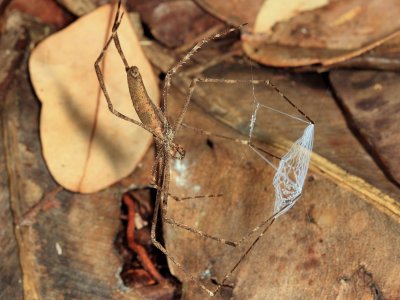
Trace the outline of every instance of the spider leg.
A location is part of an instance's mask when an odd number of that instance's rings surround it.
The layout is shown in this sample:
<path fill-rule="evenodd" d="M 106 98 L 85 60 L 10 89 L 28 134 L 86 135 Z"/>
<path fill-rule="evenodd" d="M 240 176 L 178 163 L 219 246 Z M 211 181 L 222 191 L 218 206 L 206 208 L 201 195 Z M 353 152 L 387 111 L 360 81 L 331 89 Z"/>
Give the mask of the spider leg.
<path fill-rule="evenodd" d="M 163 105 L 162 110 L 165 115 L 167 115 L 167 101 L 168 91 L 171 84 L 171 79 L 174 74 L 200 49 L 203 45 L 215 39 L 225 36 L 230 33 L 234 31 L 238 30 L 246 24 L 236 27 L 230 28 L 216 34 L 210 37 L 203 39 L 194 46 L 178 63 L 167 72 L 165 79 L 163 90 Z M 185 107 L 180 114 L 178 120 L 181 119 L 184 113 Z"/>
<path fill-rule="evenodd" d="M 155 163 L 153 164 L 151 176 L 152 176 L 152 179 L 154 182 L 157 177 L 158 177 L 159 171 L 157 168 L 158 167 L 158 163 L 157 163 L 160 159 L 162 154 L 161 149 L 158 147 L 156 147 Z"/>
<path fill-rule="evenodd" d="M 199 80 L 198 78 L 194 78 L 196 79 L 192 79 L 192 80 L 189 87 L 189 91 L 185 101 L 185 103 L 181 112 L 178 117 L 173 129 L 174 134 L 179 131 L 181 125 L 183 121 L 184 116 L 187 110 L 191 100 L 192 95 L 196 85 Z"/>
<path fill-rule="evenodd" d="M 192 274 L 185 269 L 166 249 L 156 238 L 156 232 L 158 220 L 158 215 L 161 209 L 162 219 L 167 210 L 163 209 L 162 205 L 168 201 L 164 199 L 168 197 L 167 193 L 168 187 L 169 170 L 168 166 L 169 162 L 169 158 L 162 155 L 158 163 L 158 168 L 162 169 L 159 179 L 157 183 L 158 184 L 164 187 L 164 188 L 157 191 L 156 203 L 155 204 L 152 222 L 151 231 L 151 240 L 154 246 L 158 249 L 172 262 L 192 281 L 196 283 L 210 296 L 214 296 L 215 294 L 203 284 Z"/>
<path fill-rule="evenodd" d="M 221 197 L 224 195 L 222 194 L 218 194 L 200 195 L 190 196 L 180 197 L 172 195 L 169 193 L 168 195 L 176 201 L 178 202 L 195 199 L 208 198 L 216 198 Z"/>
<path fill-rule="evenodd" d="M 102 91 L 106 99 L 108 106 L 108 110 L 116 116 L 124 120 L 135 124 L 143 128 L 153 134 L 153 136 L 157 136 L 156 132 L 151 128 L 142 123 L 123 114 L 116 110 L 113 105 L 107 89 L 104 80 L 104 76 L 101 70 L 100 64 L 110 44 L 115 38 L 119 26 L 120 26 L 123 15 L 119 13 L 121 3 L 119 0 L 118 4 L 118 8 L 117 12 L 112 29 L 112 33 L 110 37 L 107 41 L 100 54 L 96 60 L 94 64 L 95 69 L 98 80 Z M 126 60 L 123 62 L 126 63 Z"/>
<path fill-rule="evenodd" d="M 238 245 L 236 242 L 231 241 L 218 237 L 208 234 L 202 231 L 196 229 L 184 224 L 176 222 L 173 218 L 164 217 L 163 220 L 166 223 L 179 228 L 183 229 L 200 236 L 204 238 L 208 238 L 216 241 L 220 243 L 235 247 Z"/>
<path fill-rule="evenodd" d="M 174 219 L 166 217 L 166 206 L 162 215 L 162 220 L 167 224 L 186 230 L 190 232 L 198 235 L 204 238 L 208 238 L 227 245 L 235 247 L 237 246 L 237 243 L 232 241 L 226 240 L 226 239 L 214 236 L 197 229 L 181 223 L 174 220 Z M 164 194 L 172 198 L 177 201 L 187 200 L 192 199 L 218 197 L 222 196 L 222 194 L 210 195 L 202 195 L 190 197 L 184 197 L 180 198 L 176 196 L 171 195 L 169 192 L 167 194 L 162 188 L 157 185 L 152 184 L 150 186 L 156 189 L 160 192 L 164 192 Z"/>
<path fill-rule="evenodd" d="M 271 218 L 268 224 L 262 232 L 253 242 L 241 256 L 233 266 L 226 274 L 223 279 L 220 283 L 218 283 L 217 287 L 213 292 L 215 295 L 229 278 L 248 254 L 258 242 L 261 238 L 266 232 L 273 223 L 274 222 L 276 218 Z"/>
<path fill-rule="evenodd" d="M 213 296 L 216 294 L 213 292 L 204 285 L 182 266 L 166 249 L 158 240 L 157 242 L 156 233 L 156 228 L 157 226 L 159 209 L 161 205 L 162 201 L 162 197 L 160 196 L 162 193 L 161 191 L 157 196 L 152 223 L 151 234 L 151 240 L 154 246 L 159 250 L 173 263 L 192 281 L 199 285 L 201 289 L 203 289 L 209 296 Z"/>
<path fill-rule="evenodd" d="M 259 84 L 264 84 L 272 88 L 286 101 L 293 107 L 312 124 L 315 123 L 302 111 L 275 85 L 271 81 L 267 80 L 244 80 L 224 79 L 202 78 L 196 78 L 191 81 L 186 99 L 182 110 L 175 124 L 174 129 L 174 136 L 178 132 L 181 126 L 194 130 L 204 135 L 213 136 L 226 139 L 242 144 L 248 145 L 253 148 L 262 152 L 274 158 L 281 159 L 281 158 L 263 149 L 258 147 L 251 142 L 251 140 L 240 139 L 236 139 L 216 134 L 197 128 L 191 127 L 183 123 L 183 119 L 186 112 L 191 101 L 192 96 L 195 88 L 198 83 L 218 83 L 233 84 L 242 82 L 246 83 Z"/>
<path fill-rule="evenodd" d="M 208 131 L 202 129 L 191 127 L 183 123 L 183 119 L 186 112 L 191 101 L 192 96 L 195 88 L 198 83 L 223 83 L 228 84 L 243 83 L 260 84 L 264 84 L 274 89 L 279 95 L 302 115 L 307 121 L 298 118 L 298 120 L 308 123 L 314 124 L 314 122 L 287 97 L 280 89 L 269 80 L 245 80 L 225 79 L 203 78 L 196 78 L 191 81 L 186 99 L 182 110 L 175 124 L 174 129 L 174 135 L 179 131 L 182 126 L 193 130 L 204 135 L 213 136 L 226 139 L 242 144 L 247 145 L 254 151 L 259 155 L 262 156 L 260 152 L 262 152 L 272 157 L 280 160 L 282 158 L 270 152 L 266 151 L 252 143 L 250 134 L 249 139 L 236 139 L 229 137 L 217 134 L 212 133 Z M 271 162 L 266 158 L 267 163 L 276 169 Z"/>
<path fill-rule="evenodd" d="M 259 147 L 255 145 L 250 141 L 247 139 L 237 139 L 218 134 L 212 133 L 212 132 L 201 129 L 200 128 L 192 127 L 184 123 L 181 123 L 181 126 L 197 132 L 198 133 L 207 136 L 209 136 L 224 139 L 235 142 L 242 145 L 247 145 L 268 155 L 274 158 L 281 160 L 281 157 L 278 156 Z"/>
<path fill-rule="evenodd" d="M 200 195 L 190 196 L 180 197 L 173 195 L 172 194 L 168 192 L 167 195 L 176 201 L 179 202 L 187 200 L 197 199 L 204 198 L 214 198 L 221 197 L 224 195 L 222 194 L 218 194 Z M 155 184 L 150 184 L 149 187 L 162 191 L 163 191 L 163 189 L 157 185 Z"/>
<path fill-rule="evenodd" d="M 237 242 L 237 246 L 239 246 L 249 238 L 256 232 L 265 226 L 264 230 L 261 232 L 251 244 L 241 256 L 233 266 L 226 274 L 223 279 L 220 283 L 218 283 L 217 287 L 214 291 L 215 295 L 229 278 L 248 254 L 259 241 L 266 232 L 279 216 L 292 206 L 294 204 L 288 204 L 268 218 L 262 221 L 259 225 L 254 228 L 247 234 Z M 301 195 L 300 195 L 292 201 L 296 201 Z"/>
<path fill-rule="evenodd" d="M 287 102 L 295 109 L 305 118 L 306 118 L 309 123 L 314 124 L 315 124 L 313 120 L 309 117 L 301 110 L 295 105 L 293 101 L 288 98 L 276 85 L 269 80 L 251 80 L 253 79 L 245 80 L 227 79 L 209 78 L 201 78 L 197 79 L 198 82 L 211 83 L 223 83 L 228 84 L 243 83 L 260 84 L 264 84 L 273 89 L 278 93 L 281 98 Z"/>

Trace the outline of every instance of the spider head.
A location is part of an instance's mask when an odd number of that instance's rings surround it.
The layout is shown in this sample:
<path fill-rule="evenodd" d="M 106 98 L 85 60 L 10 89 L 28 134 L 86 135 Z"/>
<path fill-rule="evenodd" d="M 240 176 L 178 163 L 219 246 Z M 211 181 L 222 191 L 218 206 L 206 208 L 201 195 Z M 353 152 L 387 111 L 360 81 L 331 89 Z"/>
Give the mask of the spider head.
<path fill-rule="evenodd" d="M 170 154 L 174 159 L 178 159 L 180 160 L 184 158 L 186 152 L 182 146 L 178 144 L 173 144 L 171 148 Z"/>
<path fill-rule="evenodd" d="M 138 67 L 134 66 L 127 68 L 127 73 L 128 75 L 133 77 L 134 78 L 138 78 L 140 77 L 140 73 Z"/>

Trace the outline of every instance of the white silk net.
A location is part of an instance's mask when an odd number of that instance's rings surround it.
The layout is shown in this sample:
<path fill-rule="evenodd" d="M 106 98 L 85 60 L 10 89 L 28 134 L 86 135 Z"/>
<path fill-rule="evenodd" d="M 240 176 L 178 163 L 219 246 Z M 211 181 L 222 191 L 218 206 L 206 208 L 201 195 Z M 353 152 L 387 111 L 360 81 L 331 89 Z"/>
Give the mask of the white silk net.
<path fill-rule="evenodd" d="M 301 197 L 310 161 L 313 146 L 314 134 L 314 124 L 310 121 L 295 108 L 299 115 L 293 115 L 270 106 L 261 104 L 257 99 L 254 92 L 254 84 L 253 91 L 254 111 L 249 122 L 249 140 L 251 143 L 258 112 L 262 109 L 268 110 L 272 113 L 279 114 L 296 122 L 304 123 L 306 126 L 302 134 L 291 146 L 288 152 L 282 156 L 277 166 L 266 156 L 250 144 L 250 148 L 254 151 L 267 163 L 276 170 L 273 180 L 273 184 L 275 193 L 274 216 L 276 218 L 282 215 L 290 209 Z M 280 101 L 286 101 L 284 98 Z"/>

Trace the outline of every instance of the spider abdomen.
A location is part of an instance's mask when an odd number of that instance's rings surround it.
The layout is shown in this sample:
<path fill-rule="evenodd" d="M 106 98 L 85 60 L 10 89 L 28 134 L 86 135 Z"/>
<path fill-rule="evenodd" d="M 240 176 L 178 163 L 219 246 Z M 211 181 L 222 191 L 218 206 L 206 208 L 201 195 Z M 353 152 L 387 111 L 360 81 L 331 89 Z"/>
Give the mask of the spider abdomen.
<path fill-rule="evenodd" d="M 141 122 L 151 128 L 162 137 L 163 124 L 159 116 L 159 112 L 156 106 L 149 97 L 145 87 L 143 83 L 142 78 L 138 69 L 136 66 L 127 68 L 127 78 L 130 95 L 135 109 Z"/>

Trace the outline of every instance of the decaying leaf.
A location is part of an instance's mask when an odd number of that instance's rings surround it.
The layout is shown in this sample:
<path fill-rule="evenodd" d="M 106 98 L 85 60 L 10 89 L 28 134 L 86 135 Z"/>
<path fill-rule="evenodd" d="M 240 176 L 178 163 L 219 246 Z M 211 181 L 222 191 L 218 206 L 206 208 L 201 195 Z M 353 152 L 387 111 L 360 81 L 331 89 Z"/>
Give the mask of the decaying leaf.
<path fill-rule="evenodd" d="M 26 14 L 33 16 L 41 22 L 47 24 L 55 25 L 56 27 L 61 28 L 71 21 L 71 17 L 66 12 L 61 9 L 61 7 L 51 0 L 41 0 L 33 2 L 21 0 L 15 0 L 10 3 L 9 8 L 18 10 Z"/>
<path fill-rule="evenodd" d="M 109 112 L 104 98 L 100 91 L 93 65 L 108 37 L 107 27 L 113 16 L 110 5 L 102 7 L 40 43 L 33 52 L 29 63 L 32 82 L 36 92 L 42 103 L 40 126 L 43 152 L 47 165 L 55 179 L 67 189 L 84 193 L 93 192 L 108 186 L 130 173 L 141 158 L 151 141 L 151 136 L 142 129 L 118 118 Z M 129 95 L 123 64 L 115 48 L 111 47 L 106 56 L 104 69 L 106 85 L 116 109 L 132 117 L 136 117 Z M 130 64 L 138 66 L 150 97 L 155 103 L 160 99 L 156 78 L 140 47 L 139 42 L 128 20 L 124 19 L 119 29 L 121 43 Z"/>
<path fill-rule="evenodd" d="M 323 6 L 329 3 L 329 0 L 296 1 L 290 0 L 283 1 L 281 0 L 270 0 L 264 2 L 257 15 L 256 22 L 252 31 L 256 33 L 269 32 L 273 25 L 279 22 L 285 21 L 298 14 L 304 11 L 312 10 Z"/>
<path fill-rule="evenodd" d="M 361 0 L 354 0 L 350 1 L 332 1 L 328 4 L 320 8 L 302 12 L 298 12 L 291 19 L 272 24 L 265 19 L 265 12 L 261 9 L 257 22 L 256 33 L 244 36 L 243 40 L 245 52 L 252 58 L 263 64 L 286 67 L 316 64 L 330 65 L 357 56 L 381 44 L 396 35 L 400 29 L 400 21 L 398 17 L 400 12 L 400 2 L 393 0 L 384 2 L 376 0 L 366 2 Z M 285 19 L 288 12 L 283 9 L 270 13 L 275 15 L 274 20 L 280 20 Z M 264 33 L 258 33 L 270 29 L 274 29 Z M 264 25 L 260 20 L 263 19 Z"/>
<path fill-rule="evenodd" d="M 207 36 L 207 31 L 214 26 L 218 25 L 222 25 L 220 21 L 207 13 L 191 1 L 180 1 L 170 1 L 164 2 L 155 7 L 152 13 L 151 21 L 149 25 L 153 36 L 167 46 L 173 48 L 188 44 L 192 45 L 194 39 L 200 35 Z"/>
<path fill-rule="evenodd" d="M 215 27 L 224 27 L 222 22 L 202 9 L 192 1 L 180 0 L 167 1 L 163 0 L 151 0 L 147 1 L 135 0 L 129 0 L 126 5 L 129 10 L 137 12 L 140 16 L 140 19 L 144 22 L 154 38 L 170 48 L 175 48 L 179 47 L 185 49 L 192 45 L 195 41 L 208 36 L 215 31 Z"/>
<path fill-rule="evenodd" d="M 376 47 L 394 38 L 400 30 L 400 21 L 398 17 L 400 9 L 399 2 L 395 0 L 385 1 L 374 0 L 370 1 L 354 0 L 349 1 L 343 0 L 321 0 L 305 1 L 301 0 L 283 1 L 271 1 L 255 0 L 249 5 L 248 1 L 235 1 L 229 6 L 215 1 L 203 0 L 195 0 L 199 5 L 217 17 L 233 25 L 248 24 L 243 30 L 243 47 L 246 53 L 253 59 L 263 64 L 281 67 L 292 67 L 307 66 L 313 64 L 331 65 L 348 60 Z"/>

